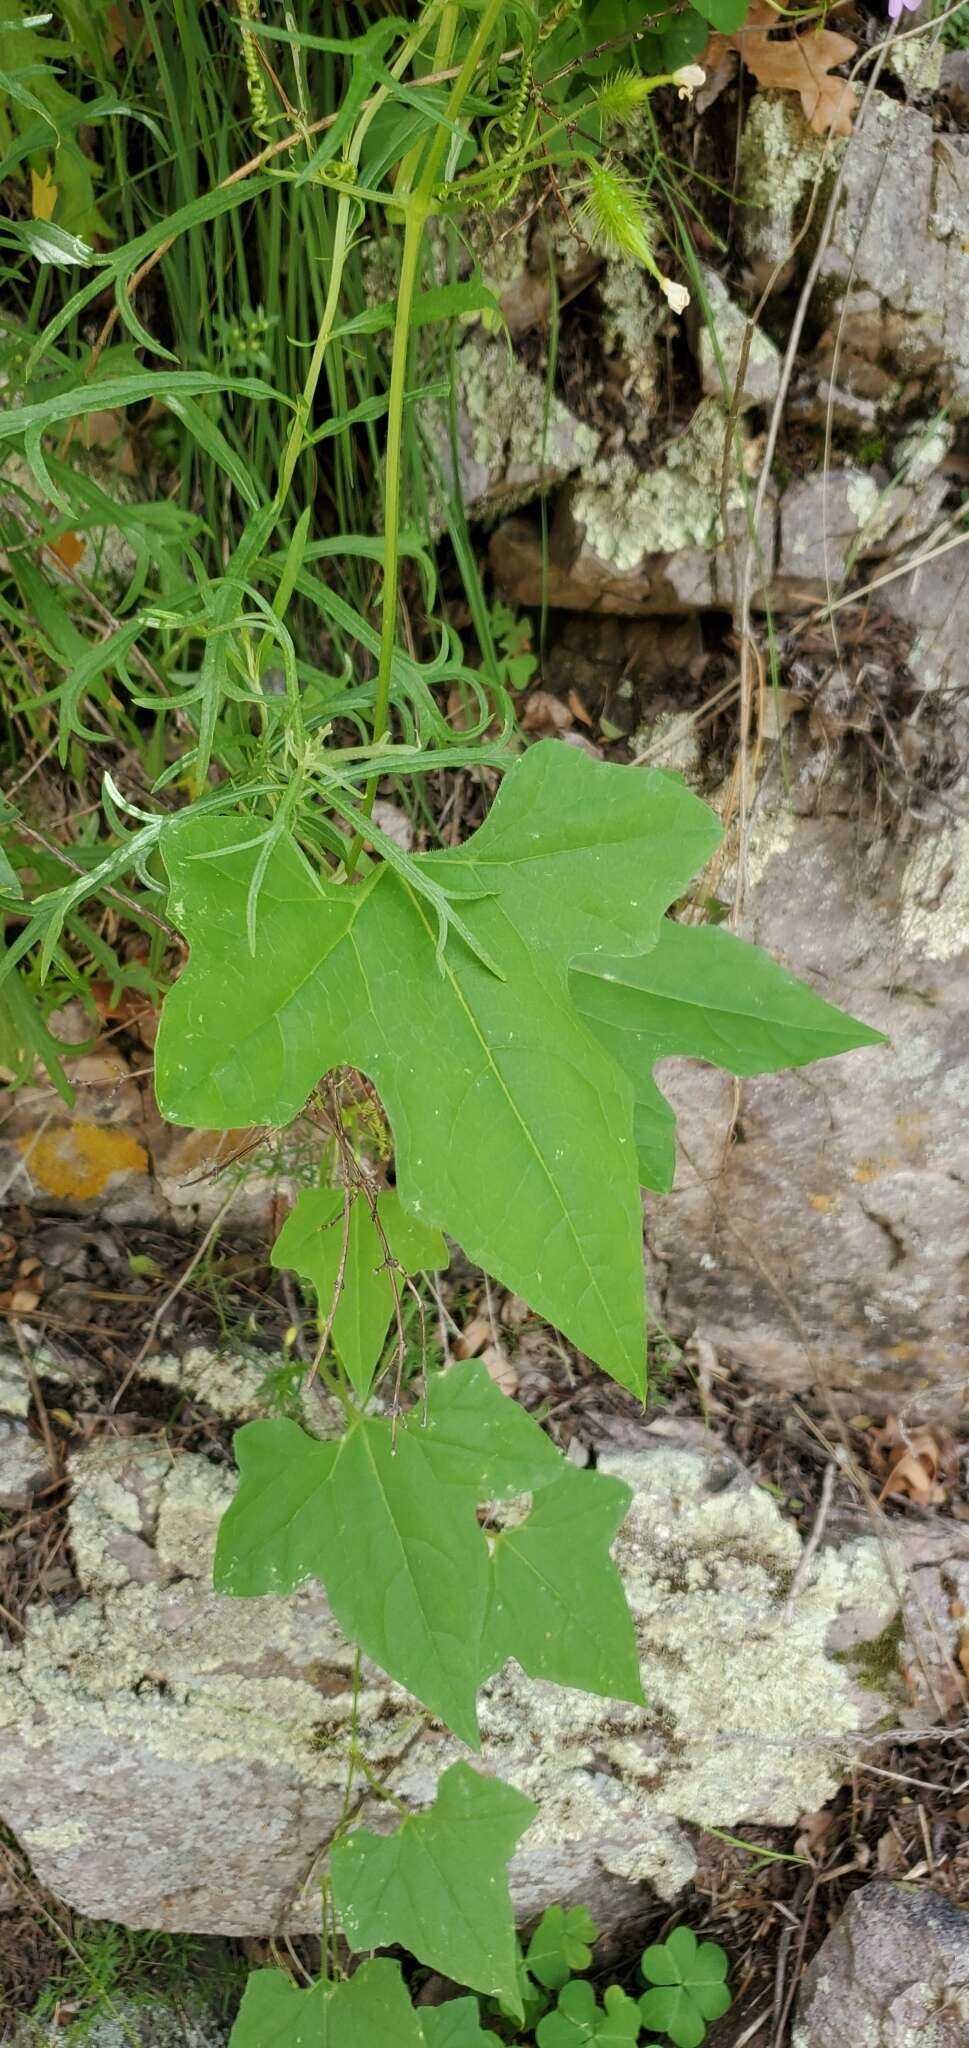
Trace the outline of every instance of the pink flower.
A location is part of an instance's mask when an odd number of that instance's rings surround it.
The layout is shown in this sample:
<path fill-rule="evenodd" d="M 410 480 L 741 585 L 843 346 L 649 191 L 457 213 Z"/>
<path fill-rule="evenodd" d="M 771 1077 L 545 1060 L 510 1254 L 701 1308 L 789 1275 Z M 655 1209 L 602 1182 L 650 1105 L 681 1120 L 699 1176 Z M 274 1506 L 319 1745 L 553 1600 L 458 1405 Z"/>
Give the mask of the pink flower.
<path fill-rule="evenodd" d="M 888 14 L 890 19 L 896 21 L 901 18 L 903 9 L 914 12 L 921 5 L 921 0 L 888 0 Z"/>

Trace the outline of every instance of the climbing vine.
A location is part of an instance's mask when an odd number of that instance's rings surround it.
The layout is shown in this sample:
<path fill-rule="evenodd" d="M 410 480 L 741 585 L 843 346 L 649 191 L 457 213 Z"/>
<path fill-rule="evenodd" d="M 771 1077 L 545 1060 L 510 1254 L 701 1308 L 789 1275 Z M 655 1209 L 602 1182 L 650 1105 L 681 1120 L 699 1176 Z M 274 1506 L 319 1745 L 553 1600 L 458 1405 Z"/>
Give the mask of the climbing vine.
<path fill-rule="evenodd" d="M 17 963 L 55 964 L 85 902 L 132 879 L 186 942 L 187 962 L 165 1001 L 155 1058 L 158 1104 L 171 1121 L 220 1129 L 289 1122 L 328 1076 L 356 1069 L 377 1092 L 393 1149 L 394 1186 L 380 1185 L 336 1110 L 339 1173 L 301 1195 L 272 1252 L 319 1297 L 318 1369 L 339 1406 L 342 1433 L 321 1442 L 287 1418 L 250 1423 L 236 1437 L 240 1489 L 220 1528 L 215 1584 L 240 1601 L 319 1580 L 347 1638 L 476 1753 L 478 1688 L 512 1658 L 533 1678 L 641 1703 L 642 1681 L 633 1625 L 610 1549 L 630 1496 L 620 1481 L 566 1464 L 541 1427 L 469 1362 L 402 1387 L 402 1344 L 386 1343 L 417 1276 L 445 1268 L 448 1237 L 640 1398 L 648 1360 L 640 1190 L 668 1191 L 674 1168 L 674 1116 L 651 1075 L 657 1059 L 687 1053 L 743 1075 L 803 1064 L 877 1039 L 725 929 L 678 923 L 668 914 L 721 841 L 718 818 L 674 776 L 606 764 L 555 741 L 511 751 L 509 698 L 494 665 L 471 670 L 446 622 L 426 663 L 401 642 L 401 565 L 408 562 L 434 611 L 434 568 L 413 519 L 423 403 L 442 392 L 431 339 L 459 320 L 502 317 L 491 290 L 454 262 L 469 217 L 513 201 L 528 180 L 545 179 L 588 236 L 638 259 L 676 312 L 687 300 L 647 190 L 622 162 L 617 142 L 656 92 L 690 93 L 707 24 L 736 28 L 743 0 L 644 12 L 609 0 L 428 0 L 411 23 L 386 13 L 351 39 L 268 25 L 248 2 L 239 12 L 239 64 L 249 92 L 254 159 L 246 172 L 107 256 L 52 228 L 61 261 L 94 270 L 34 343 L 35 365 L 107 286 L 132 342 L 160 353 L 135 306 L 135 284 L 178 236 L 282 184 L 311 187 L 328 223 L 326 291 L 295 399 L 248 371 L 91 365 L 0 418 L 0 441 L 17 441 L 45 502 L 71 516 L 75 486 L 53 431 L 97 411 L 153 401 L 171 411 L 214 465 L 244 516 L 220 573 L 202 573 L 192 532 L 159 534 L 160 585 L 131 616 L 71 655 L 56 707 L 59 756 L 103 740 L 97 710 L 109 679 L 143 714 L 178 727 L 179 808 L 137 805 L 108 774 L 102 788 L 112 847 L 25 905 L 4 965 L 8 1004 L 24 1006 Z M 528 1798 L 465 1761 L 444 1772 L 432 1807 L 381 1836 L 354 1823 L 364 1766 L 349 1732 L 347 1807 L 324 1884 L 325 1969 L 318 1986 L 298 1992 L 281 1971 L 254 1975 L 237 2024 L 237 2046 L 426 2048 L 445 2036 L 411 2004 L 397 1964 L 373 1959 L 348 1975 L 337 1969 L 336 1929 L 357 1952 L 395 1944 L 525 2019 L 506 1865 L 536 1812 Z M 504 777 L 485 819 L 460 847 L 412 857 L 375 820 L 376 784 L 486 766 Z M 318 445 L 362 426 L 379 434 L 383 529 L 312 539 Z M 268 80 L 284 51 L 325 51 L 346 82 L 332 121 L 301 120 L 280 151 Z M 206 408 L 216 396 L 287 416 L 271 490 L 251 475 Z M 394 296 L 348 311 L 343 287 L 354 248 L 375 223 L 394 238 Z M 297 622 L 312 604 L 361 659 L 331 677 L 310 664 Z M 380 573 L 377 626 L 319 574 L 340 553 Z M 390 340 L 386 387 L 349 404 L 345 368 L 363 339 Z M 690 1979 L 658 1975 L 643 2004 L 691 2025 Z M 21 1026 L 66 1087 L 38 1023 Z M 463 716 L 452 723 L 440 706 L 456 690 Z M 627 2024 L 613 1999 L 611 2040 Z"/>

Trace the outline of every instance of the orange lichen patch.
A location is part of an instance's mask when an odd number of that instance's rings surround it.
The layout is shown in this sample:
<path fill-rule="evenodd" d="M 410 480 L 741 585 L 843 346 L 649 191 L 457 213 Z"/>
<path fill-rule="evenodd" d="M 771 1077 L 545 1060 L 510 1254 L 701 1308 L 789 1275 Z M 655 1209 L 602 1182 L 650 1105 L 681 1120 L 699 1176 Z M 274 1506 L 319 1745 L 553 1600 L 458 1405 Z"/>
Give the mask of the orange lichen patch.
<path fill-rule="evenodd" d="M 163 1169 L 166 1176 L 185 1179 L 193 1174 L 200 1175 L 228 1165 L 252 1148 L 256 1134 L 250 1127 L 223 1131 L 193 1130 L 178 1133 L 165 1153 Z"/>
<path fill-rule="evenodd" d="M 859 1184 L 870 1184 L 878 1180 L 884 1173 L 898 1168 L 902 1163 L 895 1156 L 863 1160 L 852 1172 L 852 1179 Z"/>
<path fill-rule="evenodd" d="M 146 1149 L 126 1132 L 85 1121 L 77 1120 L 69 1124 L 55 1127 L 39 1134 L 26 1134 L 17 1141 L 31 1175 L 47 1192 L 61 1199 L 87 1200 L 99 1196 L 115 1174 L 126 1172 L 147 1173 L 149 1163 Z"/>
<path fill-rule="evenodd" d="M 826 1194 L 816 1194 L 809 1198 L 810 1206 L 819 1213 L 826 1214 L 832 1213 L 836 1207 L 836 1198 Z"/>
<path fill-rule="evenodd" d="M 85 550 L 84 543 L 75 532 L 67 530 L 58 539 L 48 544 L 50 551 L 69 569 L 73 569 L 82 561 Z"/>

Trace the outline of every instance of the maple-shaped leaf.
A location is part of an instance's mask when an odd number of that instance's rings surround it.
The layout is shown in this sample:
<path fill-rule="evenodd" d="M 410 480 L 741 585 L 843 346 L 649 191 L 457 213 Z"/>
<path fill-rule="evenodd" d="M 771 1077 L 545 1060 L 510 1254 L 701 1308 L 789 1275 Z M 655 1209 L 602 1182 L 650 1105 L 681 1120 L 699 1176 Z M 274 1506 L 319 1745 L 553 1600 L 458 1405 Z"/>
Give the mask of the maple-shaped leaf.
<path fill-rule="evenodd" d="M 289 1421 L 248 1423 L 235 1436 L 240 1488 L 220 1524 L 215 1561 L 215 1588 L 243 1597 L 287 1593 L 311 1575 L 323 1582 L 334 1615 L 348 1636 L 473 1746 L 477 1746 L 476 1691 L 481 1677 L 512 1655 L 525 1670 L 640 1703 L 642 1698 L 633 1626 L 608 1546 L 631 1496 L 621 1481 L 569 1467 L 526 1411 L 500 1393 L 479 1361 L 468 1361 L 428 1380 L 426 1419 L 419 1408 L 398 1423 L 360 1416 L 337 1445 L 315 1442 Z M 532 1492 L 531 1513 L 491 1545 L 477 1518 L 481 1502 Z"/>
<path fill-rule="evenodd" d="M 339 1285 L 331 1332 L 333 1346 L 359 1399 L 366 1400 L 395 1310 L 395 1288 L 387 1262 L 388 1252 L 406 1274 L 445 1268 L 449 1257 L 441 1234 L 406 1213 L 395 1190 L 383 1190 L 375 1198 L 381 1240 L 367 1198 L 359 1192 L 350 1198 L 346 1218 L 342 1189 L 304 1189 L 273 1244 L 270 1263 L 275 1268 L 292 1268 L 316 1288 L 321 1319 L 329 1318 Z"/>
<path fill-rule="evenodd" d="M 482 1677 L 492 1674 L 513 1655 L 529 1676 L 572 1685 L 597 1693 L 641 1701 L 638 1652 L 628 1624 L 628 1608 L 618 1575 L 603 1574 L 603 1564 L 630 1502 L 625 1483 L 599 1474 L 594 1491 L 583 1483 L 589 1475 L 566 1466 L 559 1481 L 538 1494 L 527 1517 L 492 1538 L 492 1589 L 482 1651 Z M 625 1645 L 621 1661 L 616 1652 L 620 1642 Z"/>
<path fill-rule="evenodd" d="M 418 2015 L 413 2010 L 398 1965 L 382 1958 L 364 1963 L 351 1979 L 335 1984 L 320 1983 L 300 1990 L 282 1970 L 257 1970 L 250 1975 L 230 2038 L 229 2048 L 377 2048 L 426 2048 Z"/>
<path fill-rule="evenodd" d="M 850 82 L 833 74 L 836 67 L 852 60 L 858 45 L 850 38 L 823 27 L 810 26 L 797 35 L 772 36 L 770 32 L 786 24 L 768 0 L 753 0 L 742 28 L 711 37 L 700 60 L 711 73 L 730 55 L 738 55 L 762 87 L 799 92 L 806 118 L 816 133 L 850 135 L 857 102 Z"/>
<path fill-rule="evenodd" d="M 322 1073 L 345 1063 L 367 1072 L 383 1098 L 395 1135 L 397 1185 L 406 1210 L 455 1237 L 469 1256 L 545 1315 L 627 1387 L 644 1391 L 646 1349 L 640 1206 L 629 1083 L 569 1001 L 568 968 L 578 954 L 639 952 L 655 944 L 663 911 L 720 841 L 719 821 L 673 777 L 601 763 L 559 743 L 543 741 L 512 766 L 487 819 L 463 848 L 402 867 L 383 868 L 358 888 L 320 882 L 292 841 L 282 838 L 265 859 L 248 822 L 192 815 L 170 827 L 164 844 L 173 918 L 191 943 L 191 961 L 166 999 L 156 1051 L 156 1085 L 161 1109 L 171 1120 L 215 1128 L 286 1122 L 298 1113 Z M 422 887 L 447 890 L 478 952 L 451 930 L 440 958 L 438 919 Z M 257 916 L 252 918 L 252 893 L 261 873 Z"/>
<path fill-rule="evenodd" d="M 883 1042 L 883 1036 L 825 1001 L 757 948 L 719 927 L 678 925 L 667 919 L 651 952 L 637 957 L 576 962 L 571 984 L 576 1004 L 614 1059 L 628 1072 L 636 1090 L 634 1125 L 642 1185 L 665 1193 L 672 1187 L 675 1167 L 675 1118 L 650 1075 L 656 1060 L 675 1054 L 699 1057 L 741 1076 L 796 1067 L 856 1048 Z"/>
<path fill-rule="evenodd" d="M 330 1865 L 336 1907 L 351 1948 L 358 1950 L 399 1944 L 431 1968 L 482 1993 L 501 1998 L 520 2021 L 515 1928 L 506 1868 L 521 1836 L 537 1815 L 537 1806 L 517 1789 L 455 1762 L 439 1779 L 434 1804 L 427 1812 L 407 1818 L 393 1834 L 384 1837 L 363 1829 L 354 1830 L 334 1844 Z"/>

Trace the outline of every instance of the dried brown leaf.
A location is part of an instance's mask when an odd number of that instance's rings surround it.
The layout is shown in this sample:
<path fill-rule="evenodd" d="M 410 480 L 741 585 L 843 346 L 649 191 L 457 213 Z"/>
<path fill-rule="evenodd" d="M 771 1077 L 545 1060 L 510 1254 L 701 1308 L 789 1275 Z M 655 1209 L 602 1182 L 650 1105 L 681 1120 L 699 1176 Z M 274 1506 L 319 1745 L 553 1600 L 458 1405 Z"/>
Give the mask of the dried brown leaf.
<path fill-rule="evenodd" d="M 855 56 L 856 46 L 852 39 L 825 28 L 809 28 L 794 36 L 771 37 L 770 30 L 777 30 L 778 16 L 765 0 L 755 0 L 744 27 L 731 35 L 716 34 L 711 38 L 700 61 L 708 73 L 722 65 L 729 51 L 737 54 L 762 87 L 798 92 L 807 120 L 816 133 L 850 134 L 856 103 L 854 92 L 847 80 L 832 75 L 836 67 Z"/>

